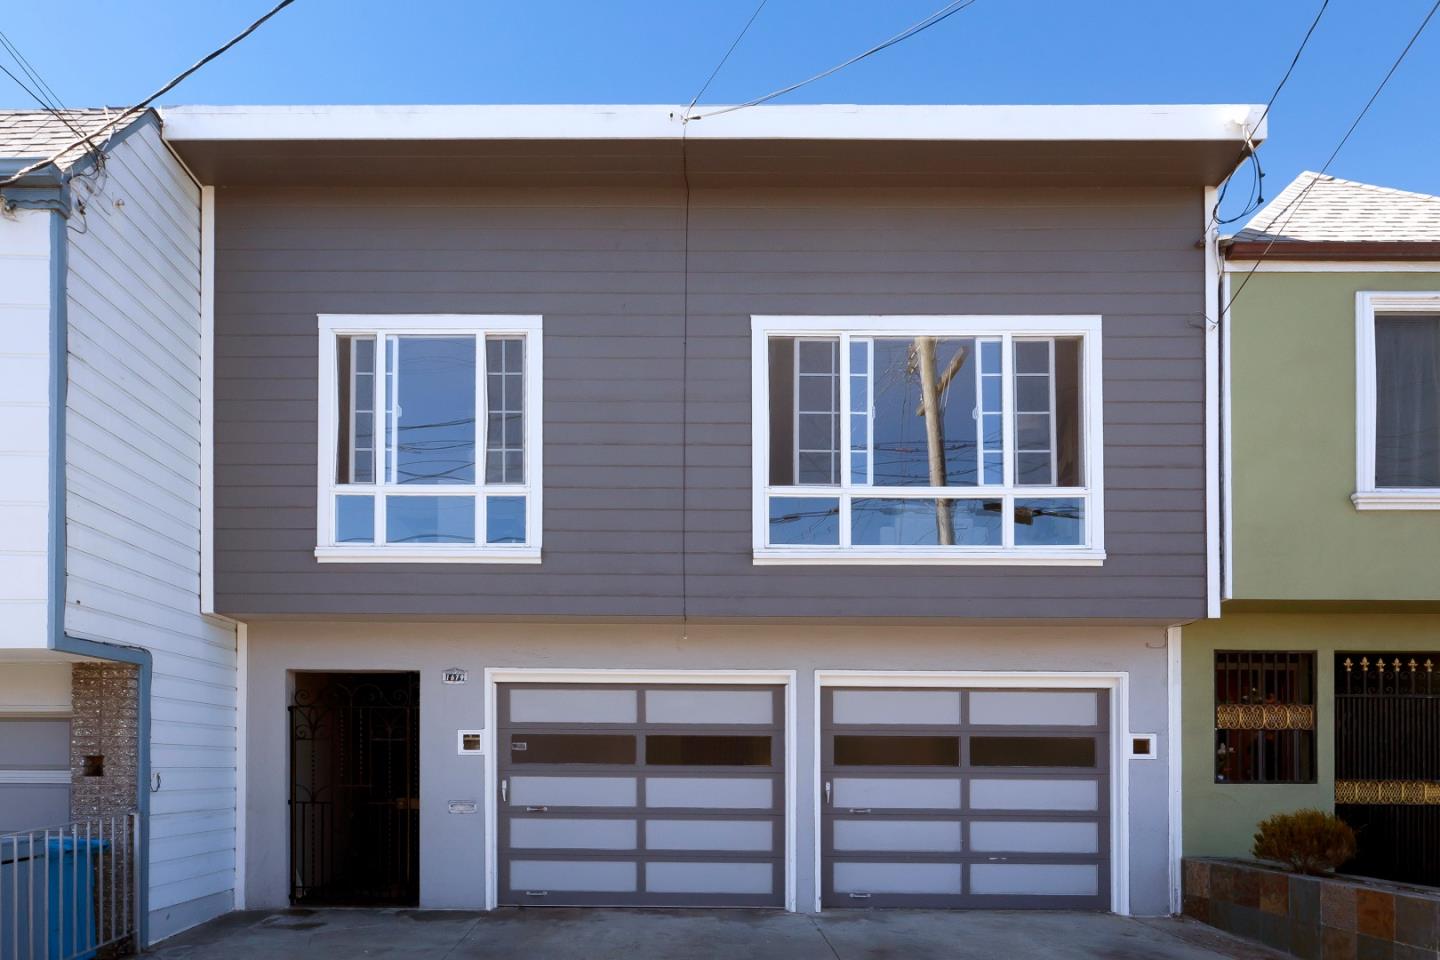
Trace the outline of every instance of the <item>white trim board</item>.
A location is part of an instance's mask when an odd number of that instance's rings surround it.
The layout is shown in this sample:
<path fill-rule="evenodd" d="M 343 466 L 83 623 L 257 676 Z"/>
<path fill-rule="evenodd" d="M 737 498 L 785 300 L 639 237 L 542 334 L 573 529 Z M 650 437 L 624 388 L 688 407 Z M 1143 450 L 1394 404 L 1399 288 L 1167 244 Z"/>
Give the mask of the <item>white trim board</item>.
<path fill-rule="evenodd" d="M 1222 577 L 1221 565 L 1220 412 L 1220 297 L 1218 227 L 1215 216 L 1217 192 L 1215 187 L 1206 187 L 1203 193 L 1204 237 L 1204 354 L 1205 388 L 1204 426 L 1205 430 L 1206 574 L 1207 617 L 1214 619 L 1221 615 Z"/>
<path fill-rule="evenodd" d="M 1356 346 L 1356 481 L 1351 500 L 1357 510 L 1440 510 L 1440 488 L 1378 488 L 1376 482 L 1376 431 L 1377 399 L 1375 337 L 1376 314 L 1420 313 L 1429 314 L 1440 313 L 1440 291 L 1361 291 L 1356 294 L 1355 342 Z"/>
<path fill-rule="evenodd" d="M 1258 143 L 1266 137 L 1267 123 L 1255 125 L 1263 109 L 1252 104 L 1098 105 L 763 105 L 721 115 L 703 116 L 723 108 L 719 104 L 695 109 L 704 119 L 683 123 L 687 108 L 680 104 L 589 105 L 585 104 L 494 105 L 196 105 L 159 108 L 168 141 L 465 140 L 671 140 L 686 139 L 1004 141 L 1169 141 Z"/>
<path fill-rule="evenodd" d="M 1317 260 L 1295 261 L 1267 261 L 1241 260 L 1226 260 L 1223 267 L 1224 272 L 1228 274 L 1238 273 L 1245 274 L 1252 272 L 1265 273 L 1432 273 L 1440 274 L 1440 261 L 1323 261 Z"/>
<path fill-rule="evenodd" d="M 785 911 L 797 911 L 796 878 L 797 844 L 796 826 L 797 808 L 797 769 L 795 745 L 797 737 L 797 671 L 790 670 L 662 670 L 535 668 L 487 668 L 483 672 L 483 689 L 485 701 L 484 780 L 487 787 L 484 810 L 486 831 L 484 861 L 486 891 L 485 910 L 498 909 L 498 825 L 497 684 L 534 682 L 587 684 L 610 683 L 621 685 L 656 684 L 705 684 L 728 685 L 768 684 L 783 686 L 785 693 L 785 859 Z"/>
<path fill-rule="evenodd" d="M 820 773 L 821 740 L 821 690 L 825 687 L 864 687 L 1064 689 L 1105 689 L 1110 691 L 1111 779 L 1110 829 L 1111 843 L 1111 912 L 1130 916 L 1129 845 L 1129 672 L 1050 671 L 890 671 L 823 669 L 814 671 L 814 783 L 813 822 L 815 877 L 815 913 L 821 910 L 822 875 Z"/>
<path fill-rule="evenodd" d="M 214 299 L 215 267 L 215 187 L 201 186 L 200 299 L 200 467 L 201 474 L 200 497 L 200 574 L 199 605 L 201 614 L 214 614 L 214 432 L 215 326 Z"/>
<path fill-rule="evenodd" d="M 1167 662 L 1167 728 L 1164 743 L 1167 777 L 1168 814 L 1167 833 L 1169 852 L 1170 909 L 1173 914 L 1180 914 L 1182 907 L 1183 804 L 1183 764 L 1182 709 L 1183 674 L 1182 643 L 1183 627 L 1176 625 L 1167 628 L 1166 646 Z"/>

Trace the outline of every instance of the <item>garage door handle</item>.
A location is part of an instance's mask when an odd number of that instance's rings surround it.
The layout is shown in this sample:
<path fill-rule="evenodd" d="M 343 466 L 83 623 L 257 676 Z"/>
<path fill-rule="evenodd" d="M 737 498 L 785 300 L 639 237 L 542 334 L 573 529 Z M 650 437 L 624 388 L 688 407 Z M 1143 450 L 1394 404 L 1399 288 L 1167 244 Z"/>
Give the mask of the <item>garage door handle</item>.
<path fill-rule="evenodd" d="M 872 812 L 872 808 L 850 808 L 848 811 L 849 814 L 868 814 Z"/>
<path fill-rule="evenodd" d="M 548 812 L 548 806 L 527 806 L 525 809 L 526 812 Z"/>
<path fill-rule="evenodd" d="M 541 897 L 548 896 L 548 891 L 527 891 L 523 894 L 528 897 Z"/>
<path fill-rule="evenodd" d="M 872 895 L 869 893 L 851 893 L 847 896 L 852 899 L 869 899 Z"/>

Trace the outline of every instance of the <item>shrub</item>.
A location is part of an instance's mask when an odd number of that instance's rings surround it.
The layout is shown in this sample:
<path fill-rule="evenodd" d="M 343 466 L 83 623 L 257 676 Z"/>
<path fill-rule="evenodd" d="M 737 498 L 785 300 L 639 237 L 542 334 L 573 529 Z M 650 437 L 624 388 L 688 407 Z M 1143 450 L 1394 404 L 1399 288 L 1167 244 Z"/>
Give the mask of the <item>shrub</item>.
<path fill-rule="evenodd" d="M 1283 863 L 1296 873 L 1315 875 L 1331 872 L 1354 856 L 1356 851 L 1356 837 L 1352 828 L 1337 817 L 1317 809 L 1307 809 L 1287 814 L 1278 814 L 1261 822 L 1255 835 L 1252 853 L 1256 858 Z"/>

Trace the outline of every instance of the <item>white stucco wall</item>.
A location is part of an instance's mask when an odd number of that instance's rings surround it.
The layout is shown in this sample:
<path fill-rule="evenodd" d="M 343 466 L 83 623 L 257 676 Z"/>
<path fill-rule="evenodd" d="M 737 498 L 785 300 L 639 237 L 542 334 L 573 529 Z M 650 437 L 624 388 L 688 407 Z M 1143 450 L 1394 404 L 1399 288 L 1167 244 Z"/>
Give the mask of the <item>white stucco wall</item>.
<path fill-rule="evenodd" d="M 1118 760 L 1129 765 L 1128 866 L 1132 913 L 1154 915 L 1169 913 L 1167 757 L 1163 753 L 1167 716 L 1165 628 L 1160 626 L 930 627 L 872 626 L 756 626 L 621 624 L 497 624 L 268 621 L 249 624 L 247 690 L 248 743 L 246 892 L 248 908 L 286 907 L 289 893 L 287 700 L 290 671 L 409 670 L 420 672 L 420 904 L 432 908 L 481 908 L 485 903 L 485 818 L 447 813 L 448 800 L 485 800 L 484 758 L 456 754 L 456 730 L 484 727 L 486 715 L 482 677 L 485 668 L 519 667 L 695 670 L 762 669 L 797 670 L 796 899 L 799 910 L 812 910 L 815 899 L 814 683 L 816 669 L 963 671 L 1103 671 L 1128 673 L 1130 732 L 1160 733 L 1161 756 L 1155 760 Z M 466 668 L 471 679 L 463 686 L 443 685 L 440 674 L 448 667 Z"/>

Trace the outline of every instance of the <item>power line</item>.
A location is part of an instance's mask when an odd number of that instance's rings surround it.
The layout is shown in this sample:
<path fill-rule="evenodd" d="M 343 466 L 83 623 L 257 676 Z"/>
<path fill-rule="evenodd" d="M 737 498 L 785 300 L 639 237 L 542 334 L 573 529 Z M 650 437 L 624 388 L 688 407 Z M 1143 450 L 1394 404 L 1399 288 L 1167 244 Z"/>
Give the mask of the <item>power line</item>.
<path fill-rule="evenodd" d="M 973 5 L 977 0 L 953 0 L 943 7 L 890 38 L 834 66 L 807 78 L 746 102 L 721 108 L 702 115 L 687 113 L 683 119 L 687 122 L 721 115 L 759 105 L 799 89 L 809 84 L 829 76 L 920 33 L 938 24 Z"/>
<path fill-rule="evenodd" d="M 16 62 L 37 87 L 48 96 L 50 103 L 45 105 L 52 107 L 65 107 L 61 99 L 28 60 L 23 55 L 3 31 L 0 31 L 0 43 L 12 56 Z"/>
<path fill-rule="evenodd" d="M 1227 178 L 1222 187 L 1213 212 L 1211 225 L 1232 223 L 1248 216 L 1264 202 L 1263 191 L 1263 173 L 1256 155 L 1256 147 L 1247 135 L 1247 147 L 1236 160 L 1237 165 L 1250 157 L 1255 174 L 1255 187 L 1252 191 L 1252 199 L 1247 202 L 1245 210 L 1233 217 L 1225 219 L 1219 218 L 1219 209 L 1233 176 Z M 1322 0 L 1320 7 L 1312 21 L 1283 76 L 1272 93 L 1254 127 L 1256 131 L 1263 124 L 1275 102 L 1291 76 L 1328 6 L 1330 0 Z"/>
<path fill-rule="evenodd" d="M 44 80 L 4 33 L 0 30 L 0 45 L 9 53 L 16 64 L 35 86 L 34 90 L 4 65 L 0 63 L 0 71 L 10 78 L 46 112 L 53 116 L 63 124 L 83 142 L 95 149 L 94 145 L 89 136 L 66 116 L 67 111 L 62 112 L 63 104 Z"/>
<path fill-rule="evenodd" d="M 688 119 L 691 111 L 713 81 L 743 39 L 761 11 L 769 0 L 760 0 L 760 2 L 742 29 L 700 89 L 695 95 L 687 106 L 684 112 L 684 117 Z"/>
<path fill-rule="evenodd" d="M 296 0 L 281 0 L 275 6 L 227 42 L 202 58 L 139 103 L 127 109 L 95 130 L 91 136 L 96 136 L 118 126 L 136 114 L 146 109 L 157 99 L 167 93 L 201 68 L 226 52 L 248 36 L 283 9 Z M 38 169 L 54 163 L 70 150 L 86 142 L 88 138 L 82 137 L 51 156 L 23 168 L 4 180 L 0 180 L 0 187 L 13 184 Z"/>
<path fill-rule="evenodd" d="M 1282 235 L 1288 224 L 1315 186 L 1323 177 L 1376 101 L 1440 7 L 1440 0 L 1436 0 L 1392 64 L 1382 80 L 1332 151 L 1321 169 L 1287 206 L 1286 218 L 1277 228 L 1273 228 L 1274 217 L 1266 229 L 1271 235 L 1271 239 L 1247 272 L 1220 312 L 1222 318 L 1228 311 L 1255 273 L 1261 263 Z"/>

